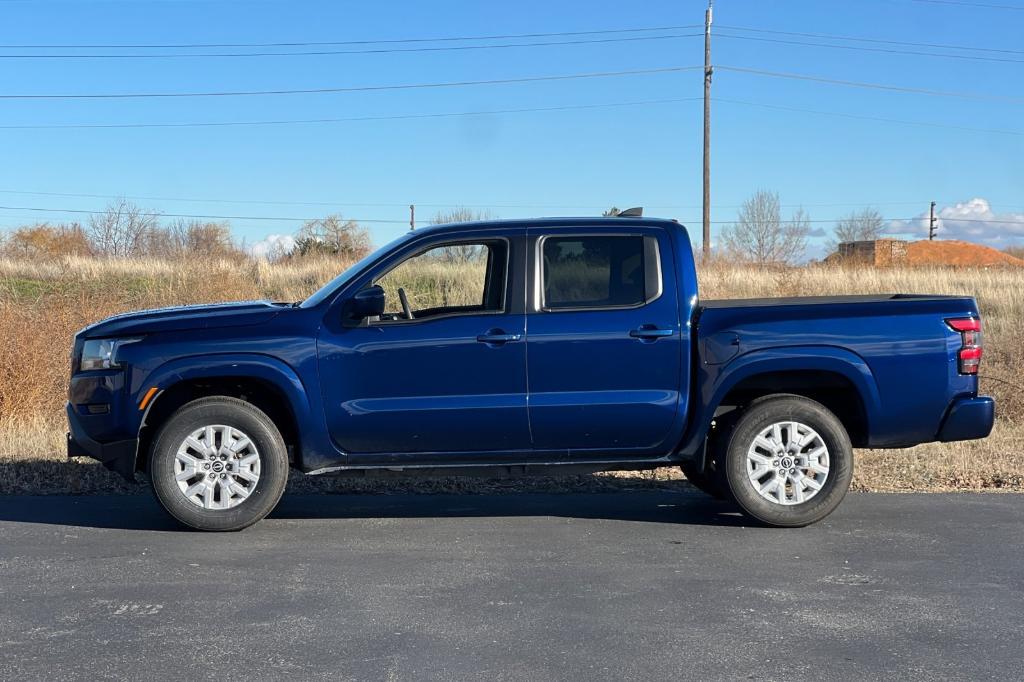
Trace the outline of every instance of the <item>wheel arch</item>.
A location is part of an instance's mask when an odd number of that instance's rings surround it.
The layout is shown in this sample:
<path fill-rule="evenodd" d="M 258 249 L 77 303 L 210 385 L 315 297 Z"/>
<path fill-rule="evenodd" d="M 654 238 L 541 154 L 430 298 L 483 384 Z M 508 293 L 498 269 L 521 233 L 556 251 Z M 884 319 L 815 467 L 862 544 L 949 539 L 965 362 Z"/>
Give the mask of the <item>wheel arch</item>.
<path fill-rule="evenodd" d="M 854 445 L 861 448 L 869 443 L 871 428 L 880 409 L 879 393 L 873 374 L 864 359 L 847 349 L 825 346 L 775 348 L 752 352 L 735 358 L 714 376 L 704 375 L 707 385 L 701 387 L 701 407 L 680 450 L 683 455 L 703 459 L 703 445 L 711 431 L 711 422 L 725 413 L 738 409 L 758 398 L 774 394 L 800 395 L 821 403 L 838 417 L 847 430 Z"/>
<path fill-rule="evenodd" d="M 311 413 L 306 390 L 298 376 L 289 366 L 271 357 L 224 355 L 186 358 L 169 363 L 150 374 L 139 393 L 154 387 L 158 390 L 146 408 L 139 430 L 139 442 L 135 466 L 135 470 L 144 470 L 147 465 L 149 449 L 158 430 L 174 412 L 187 403 L 203 397 L 220 396 L 239 398 L 252 404 L 268 415 L 278 428 L 288 447 L 290 456 L 296 463 L 301 460 L 303 424 L 307 423 Z"/>

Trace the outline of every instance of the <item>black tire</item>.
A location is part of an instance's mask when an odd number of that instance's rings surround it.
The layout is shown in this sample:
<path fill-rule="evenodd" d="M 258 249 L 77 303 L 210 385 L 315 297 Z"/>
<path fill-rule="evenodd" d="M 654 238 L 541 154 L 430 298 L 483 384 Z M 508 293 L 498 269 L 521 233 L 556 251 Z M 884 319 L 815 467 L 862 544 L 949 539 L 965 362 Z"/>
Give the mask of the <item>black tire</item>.
<path fill-rule="evenodd" d="M 732 497 L 744 513 L 767 525 L 777 527 L 801 527 L 817 522 L 831 513 L 841 502 L 849 487 L 853 472 L 853 451 L 848 434 L 839 419 L 820 403 L 801 396 L 781 394 L 759 399 L 751 403 L 739 417 L 731 431 L 721 461 L 725 479 Z M 820 489 L 804 502 L 789 504 L 768 500 L 756 490 L 748 475 L 748 450 L 761 432 L 776 423 L 795 421 L 813 429 L 820 437 L 827 449 L 829 462 L 828 472 L 820 483 Z M 781 491 L 780 496 L 790 497 L 787 493 Z"/>
<path fill-rule="evenodd" d="M 186 526 L 202 531 L 237 531 L 252 525 L 270 513 L 280 500 L 287 482 L 289 466 L 286 446 L 278 429 L 266 414 L 251 404 L 235 398 L 217 396 L 199 399 L 186 404 L 169 417 L 157 434 L 150 452 L 149 469 L 154 494 L 161 505 L 170 515 Z M 191 433 L 208 425 L 224 425 L 240 431 L 250 440 L 259 458 L 258 480 L 248 490 L 248 495 L 235 506 L 223 509 L 207 509 L 191 501 L 180 489 L 175 477 L 175 462 L 178 449 Z"/>

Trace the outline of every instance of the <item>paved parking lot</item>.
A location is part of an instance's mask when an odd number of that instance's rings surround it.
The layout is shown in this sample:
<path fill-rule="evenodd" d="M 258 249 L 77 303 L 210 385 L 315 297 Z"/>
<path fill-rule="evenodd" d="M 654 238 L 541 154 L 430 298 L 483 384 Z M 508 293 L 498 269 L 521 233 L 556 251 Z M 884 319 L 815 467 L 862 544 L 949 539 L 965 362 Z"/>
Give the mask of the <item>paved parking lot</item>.
<path fill-rule="evenodd" d="M 689 491 L 586 494 L 288 496 L 271 518 L 240 534 L 204 534 L 180 531 L 147 496 L 0 497 L 0 679 L 214 678 L 470 679 L 592 679 L 653 678 L 848 679 L 852 676 L 921 679 L 1007 679 L 1024 677 L 1024 495 L 850 495 L 837 513 L 817 526 L 793 531 L 750 527 L 726 505 Z"/>

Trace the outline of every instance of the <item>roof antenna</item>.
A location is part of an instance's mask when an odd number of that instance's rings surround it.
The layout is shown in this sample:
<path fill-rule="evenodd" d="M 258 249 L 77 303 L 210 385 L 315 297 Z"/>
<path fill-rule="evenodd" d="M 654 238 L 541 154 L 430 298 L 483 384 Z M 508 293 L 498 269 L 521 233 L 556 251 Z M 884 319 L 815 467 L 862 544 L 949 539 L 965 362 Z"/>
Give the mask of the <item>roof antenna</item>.
<path fill-rule="evenodd" d="M 639 218 L 643 216 L 643 207 L 635 207 L 626 209 L 618 213 L 616 217 L 622 217 Z"/>

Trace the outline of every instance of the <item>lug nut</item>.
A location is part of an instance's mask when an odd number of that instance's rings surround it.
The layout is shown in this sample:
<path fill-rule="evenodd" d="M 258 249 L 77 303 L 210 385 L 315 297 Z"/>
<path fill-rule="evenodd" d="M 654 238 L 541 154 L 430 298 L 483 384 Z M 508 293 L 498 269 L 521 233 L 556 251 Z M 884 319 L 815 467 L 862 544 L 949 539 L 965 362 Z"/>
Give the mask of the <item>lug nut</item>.
<path fill-rule="evenodd" d="M 205 463 L 207 464 L 204 464 L 204 469 L 205 469 L 209 470 L 211 466 L 209 463 Z"/>
<path fill-rule="evenodd" d="M 794 474 L 796 473 L 796 469 L 794 467 L 792 470 L 791 468 L 789 474 Z"/>
<path fill-rule="evenodd" d="M 214 479 L 216 478 L 216 474 L 212 473 L 208 474 L 208 476 L 209 479 Z"/>
<path fill-rule="evenodd" d="M 222 473 L 220 476 L 221 479 L 225 479 L 227 478 L 227 474 L 226 473 Z"/>
<path fill-rule="evenodd" d="M 779 465 L 779 461 L 778 460 L 774 460 L 776 461 L 773 461 L 773 466 L 777 466 Z"/>

